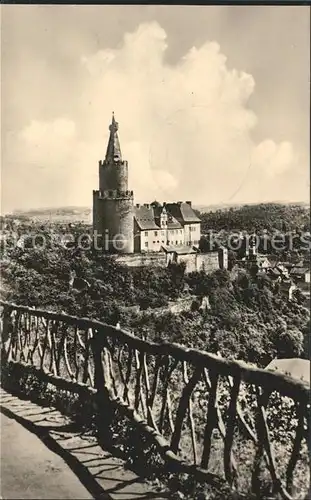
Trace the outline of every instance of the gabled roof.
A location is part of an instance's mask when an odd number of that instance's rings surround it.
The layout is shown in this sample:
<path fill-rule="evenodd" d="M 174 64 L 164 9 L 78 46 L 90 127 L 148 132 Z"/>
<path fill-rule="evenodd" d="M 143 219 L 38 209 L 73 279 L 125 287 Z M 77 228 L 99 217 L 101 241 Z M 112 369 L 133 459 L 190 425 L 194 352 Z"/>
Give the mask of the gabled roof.
<path fill-rule="evenodd" d="M 176 203 L 168 203 L 165 205 L 168 212 L 174 217 L 181 223 L 200 223 L 201 221 L 197 216 L 192 208 L 189 203 L 183 202 L 180 202 Z"/>
<path fill-rule="evenodd" d="M 269 266 L 272 267 L 272 264 L 270 260 L 264 255 L 257 255 L 257 262 L 262 263 L 266 263 L 264 262 L 268 263 Z"/>
<path fill-rule="evenodd" d="M 151 206 L 147 207 L 143 205 L 144 206 L 134 207 L 134 216 L 136 221 L 138 225 L 141 230 L 150 230 L 154 229 L 156 230 L 161 229 L 160 222 L 160 218 L 162 207 L 155 207 Z M 182 225 L 169 213 L 167 215 L 167 229 L 182 229 Z"/>
<path fill-rule="evenodd" d="M 174 216 L 168 211 L 166 205 L 165 208 L 167 216 L 167 228 L 170 229 L 180 229 L 183 227 L 182 226 Z M 160 205 L 156 206 L 152 205 L 153 209 L 154 216 L 156 224 L 160 227 L 161 225 L 160 218 L 164 207 Z"/>
<path fill-rule="evenodd" d="M 136 221 L 138 225 L 141 230 L 153 230 L 151 229 L 157 230 L 161 228 L 156 224 L 154 217 L 153 208 L 151 207 L 149 208 L 145 206 L 141 206 L 139 207 L 135 207 L 134 210 L 134 216 Z"/>
<path fill-rule="evenodd" d="M 167 227 L 169 229 L 177 229 L 182 228 L 182 226 L 178 220 L 169 213 L 168 212 Z"/>
<path fill-rule="evenodd" d="M 278 277 L 282 275 L 283 273 L 278 269 L 274 267 L 269 269 L 268 270 L 268 275 L 272 277 L 272 276 L 274 277 Z"/>
<path fill-rule="evenodd" d="M 311 270 L 306 267 L 295 267 L 290 270 L 290 274 L 296 275 L 300 275 L 305 274 Z"/>

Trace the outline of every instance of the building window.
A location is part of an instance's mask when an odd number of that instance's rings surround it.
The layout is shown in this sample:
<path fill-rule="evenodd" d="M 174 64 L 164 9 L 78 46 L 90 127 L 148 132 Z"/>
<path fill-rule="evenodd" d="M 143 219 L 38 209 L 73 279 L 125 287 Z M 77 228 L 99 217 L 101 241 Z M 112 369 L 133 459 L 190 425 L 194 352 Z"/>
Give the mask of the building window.
<path fill-rule="evenodd" d="M 167 239 L 167 245 L 171 244 L 170 243 L 169 239 L 168 241 Z"/>
<path fill-rule="evenodd" d="M 148 236 L 148 232 L 146 230 L 145 235 L 146 236 Z"/>
<path fill-rule="evenodd" d="M 154 231 L 154 236 L 157 236 L 158 235 L 157 231 Z"/>
<path fill-rule="evenodd" d="M 159 243 L 159 240 L 156 242 Z"/>
<path fill-rule="evenodd" d="M 180 234 L 182 234 L 182 229 L 180 229 Z"/>
<path fill-rule="evenodd" d="M 162 244 L 166 243 L 164 242 L 166 241 L 162 240 Z"/>
<path fill-rule="evenodd" d="M 145 242 L 145 246 L 147 249 L 148 245 L 148 242 Z"/>
<path fill-rule="evenodd" d="M 182 244 L 182 240 L 180 240 L 180 246 Z"/>
<path fill-rule="evenodd" d="M 178 245 L 178 241 L 175 241 L 175 244 Z"/>
<path fill-rule="evenodd" d="M 161 231 L 161 236 L 164 236 L 164 231 Z"/>

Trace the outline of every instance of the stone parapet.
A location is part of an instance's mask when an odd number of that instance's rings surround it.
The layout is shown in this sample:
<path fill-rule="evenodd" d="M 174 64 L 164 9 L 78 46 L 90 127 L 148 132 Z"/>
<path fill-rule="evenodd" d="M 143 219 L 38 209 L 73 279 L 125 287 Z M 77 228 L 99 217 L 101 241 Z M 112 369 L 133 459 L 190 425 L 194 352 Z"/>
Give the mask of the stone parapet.
<path fill-rule="evenodd" d="M 96 194 L 99 199 L 133 199 L 134 195 L 133 190 L 124 190 L 126 191 L 115 189 L 111 189 L 113 190 L 94 190 L 93 193 Z"/>

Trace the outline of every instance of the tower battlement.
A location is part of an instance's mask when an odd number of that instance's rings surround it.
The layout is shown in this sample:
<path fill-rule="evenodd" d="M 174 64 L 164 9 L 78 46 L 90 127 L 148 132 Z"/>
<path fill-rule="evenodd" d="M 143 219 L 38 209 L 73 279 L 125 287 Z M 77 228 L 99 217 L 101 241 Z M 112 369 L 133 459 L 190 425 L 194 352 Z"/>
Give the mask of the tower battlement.
<path fill-rule="evenodd" d="M 128 167 L 128 161 L 126 160 L 118 160 L 113 162 L 115 168 L 127 166 L 125 167 Z M 104 167 L 109 168 L 111 164 L 111 160 L 106 160 L 99 160 L 99 167 L 106 168 Z"/>
<path fill-rule="evenodd" d="M 124 199 L 133 199 L 134 195 L 133 190 L 126 190 L 113 189 L 109 190 L 93 190 L 93 192 L 96 196 L 97 193 L 98 198 L 103 199 L 119 199 L 117 198 Z"/>

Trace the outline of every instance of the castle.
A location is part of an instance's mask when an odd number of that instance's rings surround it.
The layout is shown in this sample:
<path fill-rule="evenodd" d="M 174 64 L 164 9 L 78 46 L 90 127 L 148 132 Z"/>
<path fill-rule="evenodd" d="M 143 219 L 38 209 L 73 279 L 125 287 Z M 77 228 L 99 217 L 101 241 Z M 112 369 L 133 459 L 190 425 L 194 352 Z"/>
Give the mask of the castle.
<path fill-rule="evenodd" d="M 110 252 L 123 254 L 157 252 L 165 251 L 169 253 L 177 252 L 185 254 L 197 251 L 201 235 L 201 222 L 192 208 L 191 201 L 161 204 L 157 202 L 142 205 L 134 204 L 134 192 L 128 189 L 128 162 L 122 159 L 120 144 L 118 136 L 118 125 L 113 114 L 111 123 L 109 127 L 110 132 L 105 159 L 99 162 L 99 189 L 93 191 L 93 229 L 103 239 L 107 242 L 105 249 Z"/>

